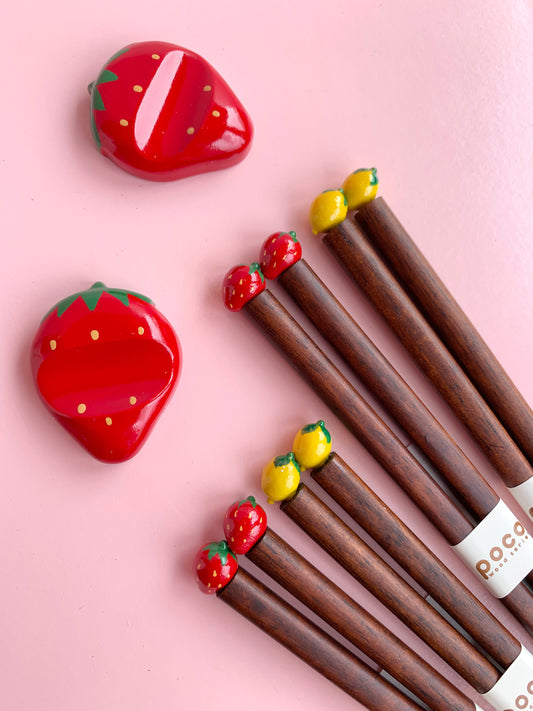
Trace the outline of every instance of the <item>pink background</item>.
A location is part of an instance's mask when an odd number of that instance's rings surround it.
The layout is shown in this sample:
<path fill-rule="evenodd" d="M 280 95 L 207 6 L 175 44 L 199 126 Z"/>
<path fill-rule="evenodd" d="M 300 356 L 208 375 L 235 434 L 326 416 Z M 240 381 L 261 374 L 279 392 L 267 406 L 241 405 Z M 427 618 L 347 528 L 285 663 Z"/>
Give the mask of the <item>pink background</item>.
<path fill-rule="evenodd" d="M 7 711 L 137 711 L 190 708 L 205 711 L 237 705 L 290 710 L 356 709 L 360 706 L 218 600 L 199 594 L 191 569 L 192 556 L 202 543 L 222 538 L 222 516 L 231 501 L 253 493 L 264 504 L 258 479 L 266 461 L 290 449 L 294 433 L 304 424 L 324 417 L 338 451 L 480 597 L 528 648 L 533 644 L 500 603 L 490 598 L 415 507 L 244 316 L 230 315 L 220 301 L 223 274 L 236 263 L 256 260 L 261 242 L 273 231 L 296 229 L 307 259 L 424 400 L 506 501 L 514 505 L 483 455 L 365 300 L 349 283 L 307 225 L 307 209 L 317 193 L 340 184 L 357 167 L 377 165 L 383 195 L 489 343 L 529 402 L 533 402 L 533 280 L 533 169 L 533 7 L 531 2 L 387 0 L 373 3 L 352 0 L 292 2 L 95 0 L 83 8 L 65 0 L 40 3 L 18 0 L 2 19 L 2 143 L 0 158 L 3 281 L 0 422 L 3 471 L 0 510 L 0 706 Z M 92 459 L 54 422 L 37 399 L 28 365 L 29 344 L 44 312 L 61 298 L 98 280 L 148 294 L 177 329 L 184 350 L 183 375 L 174 396 L 142 451 L 128 463 L 106 466 Z M 157 38 L 192 48 L 214 65 L 237 93 L 255 121 L 254 147 L 244 162 L 232 169 L 168 184 L 149 183 L 129 176 L 96 153 L 89 132 L 87 86 L 110 55 L 127 43 Z M 467 686 L 355 582 L 329 561 L 275 506 L 268 508 L 270 524 L 469 694 Z"/>

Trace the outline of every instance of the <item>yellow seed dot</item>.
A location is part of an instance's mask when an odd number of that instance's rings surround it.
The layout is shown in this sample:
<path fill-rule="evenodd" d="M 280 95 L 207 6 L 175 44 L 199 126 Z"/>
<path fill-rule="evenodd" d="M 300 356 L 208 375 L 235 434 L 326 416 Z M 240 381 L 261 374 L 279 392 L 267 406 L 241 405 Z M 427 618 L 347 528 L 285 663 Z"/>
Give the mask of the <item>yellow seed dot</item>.
<path fill-rule="evenodd" d="M 215 570 L 213 570 L 212 576 L 215 577 L 217 577 L 217 571 Z"/>
<path fill-rule="evenodd" d="M 203 91 L 206 92 L 212 91 L 210 90 L 212 89 L 211 85 L 206 85 L 203 87 Z"/>
<path fill-rule="evenodd" d="M 139 335 L 143 335 L 145 331 L 144 327 L 140 326 L 137 331 Z"/>
<path fill-rule="evenodd" d="M 125 119 L 121 119 L 119 123 L 120 123 L 121 126 L 125 127 L 129 125 L 129 122 Z"/>
<path fill-rule="evenodd" d="M 91 331 L 90 335 L 92 339 L 93 340 L 97 341 L 99 337 L 99 333 L 98 330 L 95 329 Z"/>
<path fill-rule="evenodd" d="M 80 403 L 77 408 L 77 410 L 79 414 L 83 414 L 86 410 L 87 409 L 86 404 L 82 403 Z"/>
<path fill-rule="evenodd" d="M 51 350 L 55 350 L 57 348 L 57 344 L 56 340 L 52 339 L 49 344 Z"/>
<path fill-rule="evenodd" d="M 142 86 L 138 85 L 134 85 L 133 87 L 133 91 L 139 93 L 143 91 L 143 90 Z"/>
<path fill-rule="evenodd" d="M 193 127 L 189 127 L 187 130 L 187 134 L 191 135 L 194 134 L 195 130 Z"/>
<path fill-rule="evenodd" d="M 220 117 L 220 112 L 217 110 L 213 110 L 212 113 L 213 116 L 216 117 Z"/>
<path fill-rule="evenodd" d="M 112 423 L 112 418 L 110 417 L 106 417 L 105 420 L 105 422 L 109 427 Z"/>
<path fill-rule="evenodd" d="M 134 396 L 131 396 L 129 399 L 130 404 L 132 405 L 136 404 L 137 400 L 138 399 Z"/>
<path fill-rule="evenodd" d="M 156 60 L 160 59 L 160 55 L 158 54 L 152 54 L 152 58 L 155 60 Z"/>

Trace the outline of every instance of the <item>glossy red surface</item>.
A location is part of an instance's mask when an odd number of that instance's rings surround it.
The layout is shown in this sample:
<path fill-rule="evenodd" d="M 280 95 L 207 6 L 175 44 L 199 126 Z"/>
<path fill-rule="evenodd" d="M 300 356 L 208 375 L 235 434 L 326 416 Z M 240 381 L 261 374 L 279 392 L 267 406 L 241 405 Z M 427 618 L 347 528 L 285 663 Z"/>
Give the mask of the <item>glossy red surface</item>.
<path fill-rule="evenodd" d="M 246 554 L 260 539 L 264 534 L 267 528 L 267 516 L 265 510 L 258 504 L 252 495 L 243 500 L 238 501 L 231 505 L 226 512 L 223 525 L 225 537 L 230 548 L 235 554 Z"/>
<path fill-rule="evenodd" d="M 265 279 L 258 263 L 255 262 L 249 265 L 236 265 L 224 276 L 222 292 L 224 304 L 231 311 L 240 311 L 243 306 L 265 289 Z"/>
<path fill-rule="evenodd" d="M 302 257 L 302 249 L 294 231 L 288 232 L 277 232 L 272 234 L 266 239 L 261 248 L 260 255 L 260 266 L 264 276 L 268 279 L 274 279 L 285 271 Z"/>
<path fill-rule="evenodd" d="M 213 594 L 229 583 L 237 571 L 238 567 L 238 562 L 234 553 L 230 550 L 226 541 L 220 541 L 207 544 L 198 551 L 194 558 L 193 565 L 198 586 L 201 591 L 206 594 Z"/>
<path fill-rule="evenodd" d="M 109 289 L 98 282 L 91 289 L 60 302 L 43 320 L 34 339 L 32 349 L 32 368 L 36 386 L 45 404 L 54 417 L 94 456 L 102 461 L 117 462 L 130 458 L 138 451 L 172 392 L 180 372 L 181 358 L 179 342 L 170 324 L 147 298 L 121 290 Z"/>
<path fill-rule="evenodd" d="M 250 149 L 253 132 L 251 119 L 234 93 L 217 71 L 198 54 L 170 43 L 153 41 L 131 44 L 116 53 L 106 64 L 90 87 L 91 101 L 91 123 L 94 139 L 101 152 L 122 168 L 139 177 L 160 181 L 172 180 L 231 166 L 241 161 Z"/>

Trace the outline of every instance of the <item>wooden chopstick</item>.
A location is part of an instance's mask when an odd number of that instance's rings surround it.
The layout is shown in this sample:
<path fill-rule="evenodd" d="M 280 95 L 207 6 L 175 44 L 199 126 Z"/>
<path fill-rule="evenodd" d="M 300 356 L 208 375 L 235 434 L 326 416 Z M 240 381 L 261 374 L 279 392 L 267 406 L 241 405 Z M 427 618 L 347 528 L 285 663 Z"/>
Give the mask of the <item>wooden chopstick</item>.
<path fill-rule="evenodd" d="M 463 540 L 473 527 L 468 518 L 430 476 L 389 427 L 377 414 L 269 290 L 265 289 L 246 304 L 243 310 L 260 326 L 263 332 L 284 355 L 351 432 L 421 508 L 430 514 L 430 518 L 452 545 Z"/>
<path fill-rule="evenodd" d="M 350 597 L 268 527 L 260 540 L 246 553 L 246 557 L 338 632 L 348 641 L 352 643 L 434 711 L 447 711 L 463 709 L 471 711 L 475 707 L 473 702 Z M 461 661 L 469 670 L 462 675 L 475 683 L 479 691 L 485 692 L 493 686 L 499 677 L 497 670 L 478 653 L 450 626 L 455 634 L 439 640 L 438 647 L 447 646 L 447 651 L 457 659 L 456 667 L 460 669 Z M 442 628 L 434 628 L 430 632 L 436 636 L 442 633 Z M 460 643 L 461 650 L 452 650 L 451 645 Z"/>
<path fill-rule="evenodd" d="M 428 324 L 387 267 L 356 225 L 349 220 L 345 220 L 324 234 L 323 240 L 345 271 L 366 295 L 391 327 L 423 371 L 430 379 L 471 433 L 509 488 L 528 480 L 533 474 L 530 464 L 466 375 Z"/>
<path fill-rule="evenodd" d="M 520 643 L 503 625 L 383 501 L 371 489 L 342 458 L 338 453 L 333 452 L 324 464 L 310 471 L 311 477 L 361 528 L 437 602 L 498 665 L 506 670 L 520 653 Z M 519 587 L 515 592 L 512 603 L 517 606 L 530 604 L 528 594 Z M 520 598 L 523 593 L 525 599 L 521 603 Z M 509 600 L 503 600 L 508 608 Z"/>
<path fill-rule="evenodd" d="M 303 258 L 278 275 L 277 281 L 294 300 L 314 325 L 392 416 L 450 485 L 461 502 L 477 521 L 483 519 L 498 503 L 499 497 L 464 453 L 395 369 L 364 332 Z"/>
<path fill-rule="evenodd" d="M 478 692 L 485 693 L 494 686 L 501 673 L 477 650 L 417 592 L 386 563 L 303 483 L 295 494 L 281 504 L 281 509 L 353 576 L 358 580 Z M 270 531 L 245 555 L 262 567 L 269 565 L 268 573 L 311 609 L 322 617 L 323 599 L 339 597 L 339 593 L 328 587 L 329 583 L 320 572 L 315 570 L 306 562 L 299 562 L 298 555 Z M 345 613 L 337 609 L 334 623 L 329 618 L 325 620 L 354 644 L 354 640 L 346 636 L 350 631 L 342 621 Z M 385 657 L 382 661 L 374 659 L 392 674 L 397 675 L 387 666 L 390 662 Z M 385 651 L 394 658 L 398 652 L 391 647 Z M 405 686 L 407 681 L 398 678 Z M 431 706 L 434 702 L 424 699 Z M 404 670 L 408 677 L 411 671 Z M 414 688 L 410 690 L 420 696 Z M 367 629 L 370 623 L 364 622 Z"/>
<path fill-rule="evenodd" d="M 271 293 L 264 287 L 255 291 L 253 297 L 243 306 L 243 310 L 259 325 L 265 334 L 345 425 L 361 442 L 404 489 L 437 527 L 451 545 L 459 544 L 474 528 L 466 516 L 434 481 L 400 441 L 294 319 Z M 533 631 L 533 594 L 521 583 L 511 592 L 501 599 L 528 631 Z"/>
<path fill-rule="evenodd" d="M 508 431 L 529 461 L 533 464 L 533 411 L 488 346 L 382 197 L 369 203 L 356 212 L 353 219 L 369 241 L 385 260 L 439 337 L 464 369 L 480 393 Z"/>
<path fill-rule="evenodd" d="M 215 594 L 223 601 L 317 671 L 371 711 L 390 709 L 397 711 L 420 711 L 420 706 L 359 659 L 355 655 L 262 583 L 240 567 L 231 581 Z"/>

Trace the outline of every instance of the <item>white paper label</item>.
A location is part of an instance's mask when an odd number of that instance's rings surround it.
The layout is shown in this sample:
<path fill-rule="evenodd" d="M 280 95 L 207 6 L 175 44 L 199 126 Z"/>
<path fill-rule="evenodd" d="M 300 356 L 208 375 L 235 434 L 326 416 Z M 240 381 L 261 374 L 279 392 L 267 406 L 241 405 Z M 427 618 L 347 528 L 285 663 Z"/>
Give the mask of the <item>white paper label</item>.
<path fill-rule="evenodd" d="M 490 690 L 482 695 L 497 711 L 520 711 L 533 708 L 533 655 L 526 649 L 522 647 L 520 654 Z"/>
<path fill-rule="evenodd" d="M 529 533 L 503 501 L 500 500 L 493 510 L 479 523 L 465 539 L 452 547 L 497 598 L 501 598 L 510 593 L 533 569 L 533 540 Z"/>
<path fill-rule="evenodd" d="M 528 480 L 514 487 L 510 487 L 509 491 L 528 516 L 533 520 L 533 477 L 530 477 Z"/>

